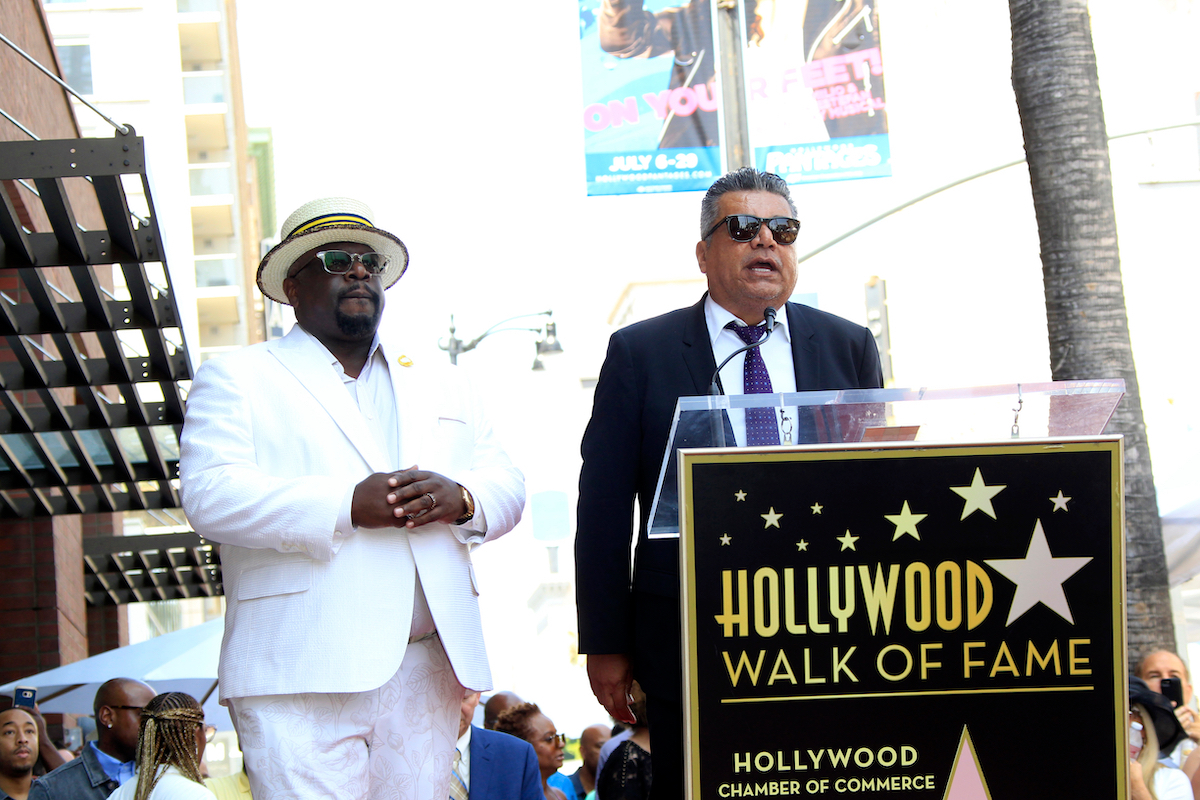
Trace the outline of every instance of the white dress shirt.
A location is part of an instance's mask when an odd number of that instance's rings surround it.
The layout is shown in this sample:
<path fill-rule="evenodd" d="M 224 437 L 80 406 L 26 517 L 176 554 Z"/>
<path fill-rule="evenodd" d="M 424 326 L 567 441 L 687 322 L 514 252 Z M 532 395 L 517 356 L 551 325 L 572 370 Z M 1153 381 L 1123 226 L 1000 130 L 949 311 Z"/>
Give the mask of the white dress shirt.
<path fill-rule="evenodd" d="M 327 354 L 332 368 L 340 377 L 351 399 L 360 410 L 376 440 L 385 443 L 389 466 L 394 470 L 399 470 L 400 431 L 396 410 L 396 400 L 388 365 L 381 349 L 378 334 L 374 337 L 364 366 L 357 378 L 348 375 L 342 364 L 315 336 L 296 325 L 314 344 Z M 419 575 L 414 568 L 415 581 L 412 623 L 410 627 L 410 639 L 416 639 L 434 632 L 435 627 Z M 353 534 L 357 529 L 351 522 L 352 501 L 355 487 L 351 487 L 344 498 L 334 538 L 334 552 L 336 553 L 345 537 L 343 531 Z"/>
<path fill-rule="evenodd" d="M 468 725 L 466 731 L 458 740 L 456 746 L 460 753 L 459 774 L 469 793 L 470 785 L 470 745 L 472 733 L 472 726 Z"/>
<path fill-rule="evenodd" d="M 774 331 L 760 349 L 775 394 L 797 392 L 792 346 L 786 308 L 779 308 L 775 323 Z M 705 300 L 705 317 L 715 362 L 718 366 L 732 353 L 746 344 L 734 331 L 726 327 L 731 321 L 743 326 L 748 324 L 721 306 L 709 295 Z M 721 371 L 719 378 L 726 395 L 744 394 L 744 366 L 746 353 L 734 357 Z M 728 415 L 738 445 L 744 446 L 746 442 L 744 409 L 729 408 Z M 785 436 L 781 430 L 780 441 L 785 443 Z"/>

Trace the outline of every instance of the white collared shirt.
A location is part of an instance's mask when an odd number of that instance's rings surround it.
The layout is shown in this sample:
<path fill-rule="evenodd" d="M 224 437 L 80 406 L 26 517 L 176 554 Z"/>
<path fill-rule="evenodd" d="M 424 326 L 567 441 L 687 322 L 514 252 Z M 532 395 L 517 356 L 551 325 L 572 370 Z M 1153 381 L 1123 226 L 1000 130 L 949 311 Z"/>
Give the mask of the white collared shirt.
<path fill-rule="evenodd" d="M 390 471 L 400 470 L 400 435 L 396 399 L 388 364 L 377 333 L 373 340 L 364 366 L 357 378 L 348 375 L 340 361 L 311 333 L 297 325 L 301 332 L 328 357 L 331 368 L 341 379 L 352 401 L 360 410 L 373 437 L 385 445 Z M 415 577 L 413 617 L 409 636 L 418 637 L 433 632 L 435 628 L 418 572 Z M 335 556 L 347 535 L 355 533 L 357 529 L 352 524 L 352 505 L 355 486 L 351 486 L 344 497 L 333 540 L 333 549 Z"/>
<path fill-rule="evenodd" d="M 797 391 L 790 331 L 785 307 L 778 309 L 774 331 L 760 349 L 774 393 L 788 393 Z M 737 334 L 726 327 L 730 321 L 742 325 L 748 324 L 719 305 L 710 295 L 705 298 L 705 319 L 716 365 L 746 344 Z M 744 366 L 746 353 L 742 353 L 732 359 L 720 372 L 721 385 L 726 394 L 744 394 Z M 730 408 L 728 413 L 737 443 L 742 446 L 746 445 L 744 409 Z M 781 432 L 781 443 L 785 438 Z"/>
<path fill-rule="evenodd" d="M 469 792 L 470 786 L 470 745 L 472 733 L 472 726 L 468 725 L 466 731 L 458 740 L 456 746 L 461 754 L 460 757 L 459 772 L 464 784 Z"/>

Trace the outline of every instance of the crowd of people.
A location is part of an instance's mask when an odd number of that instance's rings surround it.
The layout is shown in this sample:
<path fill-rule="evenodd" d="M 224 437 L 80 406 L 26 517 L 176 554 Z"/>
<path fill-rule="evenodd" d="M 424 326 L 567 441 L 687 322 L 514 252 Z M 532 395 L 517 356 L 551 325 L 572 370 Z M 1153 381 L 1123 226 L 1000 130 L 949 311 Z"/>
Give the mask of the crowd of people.
<path fill-rule="evenodd" d="M 210 779 L 203 758 L 214 728 L 206 724 L 201 704 L 184 692 L 155 693 L 151 686 L 133 679 L 115 678 L 102 684 L 94 699 L 95 738 L 72 753 L 51 742 L 43 719 L 36 709 L 13 707 L 0 711 L 0 800 L 62 800 L 115 798 L 119 800 L 245 800 L 253 797 L 246 771 Z M 479 709 L 482 693 L 464 688 L 459 708 L 458 732 L 447 800 L 647 800 L 653 781 L 653 762 L 645 697 L 635 682 L 630 707 L 636 722 L 589 725 L 577 737 L 579 766 L 569 774 L 561 771 L 568 739 L 541 707 L 506 690 L 492 693 Z M 1131 799 L 1136 800 L 1195 800 L 1200 794 L 1200 718 L 1187 665 L 1176 653 L 1158 650 L 1141 659 L 1129 680 Z M 1163 678 L 1177 682 L 1183 703 L 1177 704 L 1161 693 Z"/>
<path fill-rule="evenodd" d="M 114 678 L 102 684 L 94 699 L 95 737 L 73 752 L 55 745 L 48 735 L 45 721 L 37 708 L 11 707 L 0 712 L 0 800 L 171 800 L 245 800 L 253 797 L 245 765 L 240 773 L 210 778 L 203 758 L 215 728 L 207 723 L 198 700 L 180 691 L 158 694 L 147 684 L 130 678 Z M 649 791 L 648 739 L 644 723 L 629 729 L 622 725 L 595 724 L 584 729 L 577 738 L 579 767 L 569 774 L 561 772 L 567 737 L 539 707 L 507 691 L 493 693 L 479 711 L 481 692 L 464 689 L 448 800 L 643 800 Z M 611 759 L 607 743 L 620 744 Z"/>

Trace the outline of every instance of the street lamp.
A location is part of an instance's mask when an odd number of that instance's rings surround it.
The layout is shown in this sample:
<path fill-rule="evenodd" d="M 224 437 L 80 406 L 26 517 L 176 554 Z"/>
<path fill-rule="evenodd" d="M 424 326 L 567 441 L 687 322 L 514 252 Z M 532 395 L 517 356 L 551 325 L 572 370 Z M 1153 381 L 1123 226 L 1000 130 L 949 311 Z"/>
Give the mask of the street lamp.
<path fill-rule="evenodd" d="M 537 333 L 542 336 L 535 342 L 536 352 L 532 370 L 543 370 L 544 366 L 541 361 L 541 356 L 561 353 L 563 349 L 557 337 L 556 323 L 552 319 L 547 319 L 544 327 L 501 327 L 518 320 L 544 316 L 551 318 L 553 313 L 550 309 L 542 312 L 520 315 L 503 320 L 493 325 L 472 340 L 465 342 L 457 337 L 453 314 L 450 319 L 449 338 L 443 342 L 439 340 L 438 347 L 449 353 L 452 364 L 457 364 L 457 359 L 460 354 L 473 350 L 486 338 L 497 333 L 512 331 L 525 331 Z"/>

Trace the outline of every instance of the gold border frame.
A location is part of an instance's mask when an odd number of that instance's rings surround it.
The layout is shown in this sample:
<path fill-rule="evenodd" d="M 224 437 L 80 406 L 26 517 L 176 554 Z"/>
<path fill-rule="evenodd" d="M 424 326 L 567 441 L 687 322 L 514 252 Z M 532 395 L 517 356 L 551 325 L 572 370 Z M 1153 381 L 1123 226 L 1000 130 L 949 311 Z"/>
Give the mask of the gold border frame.
<path fill-rule="evenodd" d="M 1113 524 L 1111 532 L 1113 597 L 1118 599 L 1112 610 L 1113 645 L 1114 705 L 1118 715 L 1114 720 L 1118 787 L 1124 787 L 1121 797 L 1129 797 L 1128 752 L 1128 687 L 1125 573 L 1125 537 L 1123 435 L 1099 435 L 938 445 L 925 442 L 887 442 L 864 444 L 829 444 L 786 447 L 680 449 L 678 473 L 680 506 L 680 595 L 683 642 L 684 731 L 685 797 L 695 800 L 710 800 L 700 795 L 698 736 L 698 687 L 695 616 L 691 611 L 693 596 L 694 553 L 690 545 L 694 529 L 692 469 L 702 464 L 863 459 L 865 453 L 880 458 L 917 458 L 980 454 L 1026 454 L 1050 451 L 1108 451 L 1113 454 L 1110 488 Z"/>

